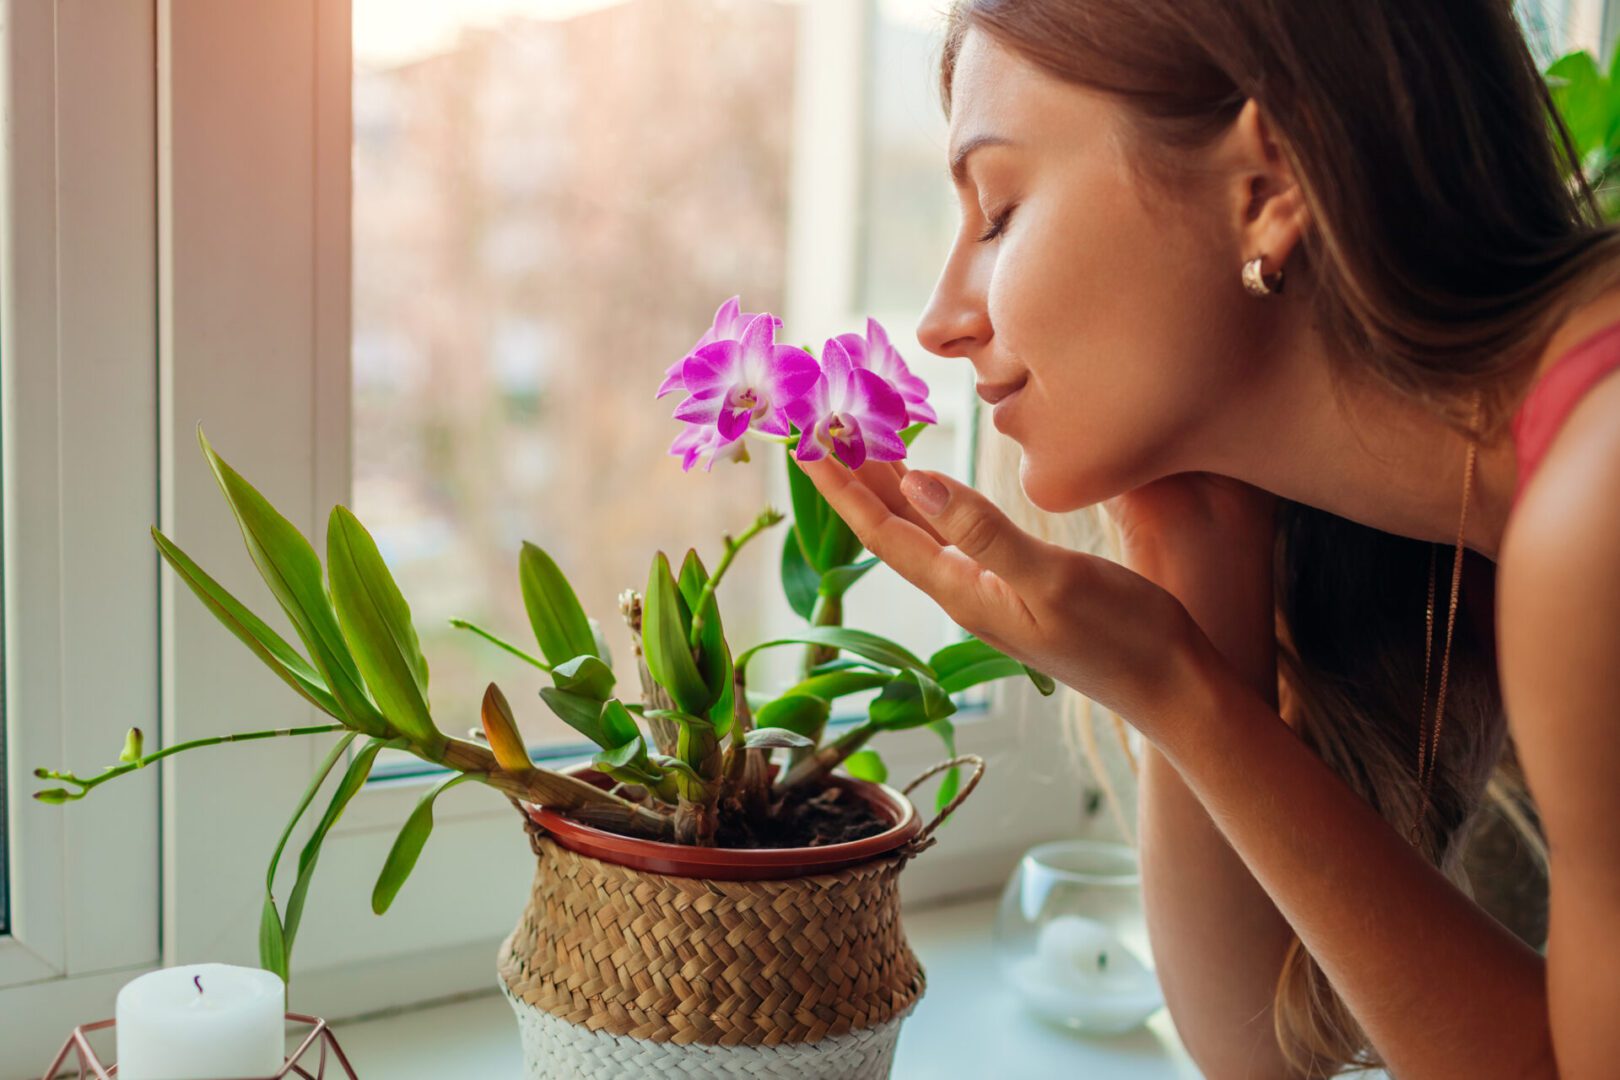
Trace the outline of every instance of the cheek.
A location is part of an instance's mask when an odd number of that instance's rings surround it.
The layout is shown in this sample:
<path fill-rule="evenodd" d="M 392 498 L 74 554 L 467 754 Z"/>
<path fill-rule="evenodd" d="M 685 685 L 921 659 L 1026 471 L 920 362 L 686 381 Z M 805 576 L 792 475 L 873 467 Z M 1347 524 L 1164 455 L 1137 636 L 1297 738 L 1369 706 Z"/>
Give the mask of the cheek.
<path fill-rule="evenodd" d="M 1217 281 L 1214 250 L 1183 217 L 1143 203 L 1136 191 L 1106 169 L 1077 177 L 1058 197 L 1038 202 L 999 254 L 989 297 L 991 320 L 1002 347 L 1031 371 L 1030 396 L 1006 431 L 1024 447 L 1023 479 L 1027 496 L 1043 509 L 1064 510 L 1105 499 L 1171 470 L 1202 415 L 1231 397 L 1232 366 L 1228 358 L 1236 329 L 1224 314 L 1242 295 L 1235 282 Z"/>

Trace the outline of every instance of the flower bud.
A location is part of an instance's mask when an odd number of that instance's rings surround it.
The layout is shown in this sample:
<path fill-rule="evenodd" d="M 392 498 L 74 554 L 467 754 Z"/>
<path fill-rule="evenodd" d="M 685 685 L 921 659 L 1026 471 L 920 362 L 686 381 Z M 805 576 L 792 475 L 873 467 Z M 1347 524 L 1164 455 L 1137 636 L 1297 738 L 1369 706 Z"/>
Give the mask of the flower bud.
<path fill-rule="evenodd" d="M 135 763 L 142 757 L 143 749 L 143 732 L 137 727 L 131 727 L 127 734 L 124 746 L 119 756 L 120 761 L 126 763 Z"/>

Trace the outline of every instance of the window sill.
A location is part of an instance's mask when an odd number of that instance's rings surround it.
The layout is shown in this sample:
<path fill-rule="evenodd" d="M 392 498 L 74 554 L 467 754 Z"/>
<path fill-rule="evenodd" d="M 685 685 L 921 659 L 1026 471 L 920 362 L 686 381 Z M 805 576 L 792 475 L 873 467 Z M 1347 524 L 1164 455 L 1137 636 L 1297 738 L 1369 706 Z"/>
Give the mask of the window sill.
<path fill-rule="evenodd" d="M 1024 1011 L 997 979 L 989 940 L 995 902 L 979 899 L 910 910 L 906 916 L 906 932 L 928 971 L 929 990 L 903 1028 L 893 1075 L 906 1080 L 988 1075 L 1014 1080 L 1062 1075 L 1098 1075 L 1120 1080 L 1199 1077 L 1199 1073 L 1181 1045 L 1164 1009 L 1134 1033 L 1108 1038 L 1080 1038 L 1039 1022 Z M 516 1077 L 522 1075 L 521 1053 L 511 1010 L 497 994 L 336 1025 L 339 1039 L 360 1076 L 386 1076 L 393 1080 L 433 1080 L 450 1075 Z"/>

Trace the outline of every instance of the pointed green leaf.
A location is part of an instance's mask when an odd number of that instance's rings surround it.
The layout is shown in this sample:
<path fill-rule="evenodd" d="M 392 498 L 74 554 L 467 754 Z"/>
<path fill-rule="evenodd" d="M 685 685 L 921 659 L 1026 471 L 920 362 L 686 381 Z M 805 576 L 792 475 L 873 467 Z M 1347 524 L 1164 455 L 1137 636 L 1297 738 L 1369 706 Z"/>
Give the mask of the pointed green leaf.
<path fill-rule="evenodd" d="M 328 524 L 328 571 L 332 597 L 342 631 L 365 682 L 390 724 L 434 760 L 443 752 L 445 738 L 432 721 L 427 698 L 427 671 L 408 607 L 369 533 L 346 507 L 335 506 Z"/>
<path fill-rule="evenodd" d="M 615 681 L 614 673 L 604 662 L 594 655 L 585 654 L 571 658 L 553 669 L 553 679 L 557 689 L 603 701 L 611 697 Z"/>
<path fill-rule="evenodd" d="M 789 689 L 787 695 L 810 695 L 832 700 L 850 694 L 883 687 L 893 676 L 887 671 L 874 671 L 862 668 L 854 668 L 814 675 Z"/>
<path fill-rule="evenodd" d="M 690 618 L 664 552 L 658 552 L 652 563 L 643 604 L 643 651 L 649 671 L 683 711 L 696 714 L 704 713 L 720 696 L 710 690 L 692 655 L 688 642 L 690 631 Z"/>
<path fill-rule="evenodd" d="M 936 813 L 942 812 L 946 805 L 955 797 L 960 785 L 960 766 L 952 766 L 945 774 L 936 793 L 935 807 Z M 941 738 L 948 759 L 957 757 L 954 726 L 949 719 L 940 719 L 926 725 Z"/>
<path fill-rule="evenodd" d="M 151 533 L 160 554 L 181 579 L 226 628 L 241 641 L 275 674 L 317 708 L 339 720 L 344 719 L 343 714 L 318 672 L 282 638 L 221 586 L 157 529 L 153 526 Z"/>
<path fill-rule="evenodd" d="M 838 626 L 817 627 L 811 626 L 789 635 L 758 644 L 744 651 L 737 659 L 738 666 L 745 666 L 754 654 L 762 649 L 791 644 L 826 645 L 841 649 L 892 668 L 914 668 L 931 675 L 932 670 L 913 654 L 894 642 L 869 632 Z"/>
<path fill-rule="evenodd" d="M 1022 675 L 1028 676 L 1043 696 L 1049 696 L 1056 687 L 1049 677 L 975 638 L 970 638 L 939 649 L 928 661 L 945 692 L 953 694 L 982 683 L 1001 678 Z"/>
<path fill-rule="evenodd" d="M 785 532 L 780 567 L 780 576 L 785 596 L 791 608 L 802 618 L 808 621 L 812 618 L 820 584 L 820 576 L 805 558 L 798 533 L 794 528 Z"/>
<path fill-rule="evenodd" d="M 758 710 L 755 719 L 760 728 L 779 728 L 791 731 L 813 741 L 820 738 L 831 708 L 827 699 L 809 695 L 790 693 L 770 702 Z"/>
<path fill-rule="evenodd" d="M 920 422 L 909 425 L 899 431 L 899 435 L 905 446 L 909 449 L 919 435 L 931 425 L 926 422 Z"/>
<path fill-rule="evenodd" d="M 551 687 L 543 687 L 540 691 L 541 697 L 556 715 L 598 746 L 618 745 L 610 742 L 603 733 L 601 725 L 601 715 L 604 703 L 596 698 Z"/>
<path fill-rule="evenodd" d="M 701 616 L 696 659 L 699 671 L 715 702 L 720 702 L 726 695 L 732 681 L 732 663 L 728 645 L 725 639 L 717 598 L 711 591 L 705 600 L 702 592 L 709 580 L 709 575 L 695 549 L 689 549 L 682 566 L 678 586 L 683 600 L 696 621 Z M 718 728 L 729 730 L 730 717 L 713 716 Z M 701 613 L 696 608 L 699 599 L 704 599 Z"/>
<path fill-rule="evenodd" d="M 862 749 L 848 756 L 843 763 L 844 770 L 852 777 L 876 783 L 885 783 L 888 777 L 887 767 L 877 752 L 870 749 Z"/>
<path fill-rule="evenodd" d="M 605 746 L 621 746 L 641 736 L 640 729 L 623 703 L 617 699 L 611 699 L 603 704 L 600 715 L 600 726 L 605 738 Z"/>
<path fill-rule="evenodd" d="M 371 738 L 351 760 L 322 818 L 300 852 L 296 879 L 288 900 L 284 922 L 285 950 L 290 962 L 294 941 L 322 845 L 349 802 L 362 788 L 378 754 L 385 747 L 402 748 L 406 745 L 403 739 L 386 740 Z"/>
<path fill-rule="evenodd" d="M 916 669 L 909 669 L 900 673 L 886 685 L 869 707 L 869 716 L 873 724 L 884 730 L 900 730 L 923 725 L 950 715 L 956 711 L 956 706 L 936 681 Z"/>
<path fill-rule="evenodd" d="M 253 487 L 213 451 L 199 425 L 197 439 L 236 520 L 256 568 L 291 621 L 329 691 L 340 707 L 343 720 L 356 730 L 375 736 L 388 736 L 389 726 L 362 684 L 358 669 L 340 628 L 322 576 L 320 562 L 308 540 Z"/>
<path fill-rule="evenodd" d="M 434 826 L 433 805 L 438 796 L 460 783 L 473 778 L 479 774 L 457 773 L 441 781 L 421 796 L 400 831 L 386 858 L 374 888 L 371 902 L 374 913 L 380 916 L 386 912 L 403 884 L 414 868 Z"/>
<path fill-rule="evenodd" d="M 1030 679 L 1042 696 L 1051 696 L 1055 691 L 1056 684 L 1052 677 L 1028 665 L 1021 665 L 1025 673 Z"/>
<path fill-rule="evenodd" d="M 880 562 L 875 556 L 854 563 L 830 568 L 821 577 L 818 589 L 821 594 L 834 597 L 842 596 L 862 577 Z"/>
<path fill-rule="evenodd" d="M 792 532 L 798 538 L 801 550 L 809 566 L 819 574 L 823 567 L 833 565 L 817 563 L 826 521 L 833 516 L 830 506 L 820 494 L 814 484 L 795 461 L 793 447 L 785 447 L 791 501 L 794 515 Z"/>
<path fill-rule="evenodd" d="M 338 762 L 342 759 L 357 736 L 355 732 L 348 732 L 338 739 L 312 777 L 287 823 L 271 856 L 265 879 L 265 896 L 260 925 L 260 965 L 280 975 L 284 982 L 289 980 L 290 944 L 284 935 L 282 925 L 274 899 L 274 881 L 280 859 L 295 827 Z"/>
<path fill-rule="evenodd" d="M 596 653 L 596 636 L 572 587 L 550 556 L 539 546 L 525 542 L 520 558 L 520 585 L 524 602 L 532 628 L 545 659 L 554 666 L 579 655 Z"/>

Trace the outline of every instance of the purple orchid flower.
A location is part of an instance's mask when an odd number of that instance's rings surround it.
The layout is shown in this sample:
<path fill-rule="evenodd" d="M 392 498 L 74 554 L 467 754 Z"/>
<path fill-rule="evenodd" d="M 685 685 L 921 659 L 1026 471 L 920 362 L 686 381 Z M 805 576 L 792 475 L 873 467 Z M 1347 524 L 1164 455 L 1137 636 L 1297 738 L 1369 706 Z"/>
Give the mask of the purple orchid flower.
<path fill-rule="evenodd" d="M 670 448 L 669 453 L 682 458 L 682 471 L 690 471 L 694 465 L 701 463 L 705 471 L 711 471 L 715 461 L 727 460 L 742 463 L 749 461 L 747 440 L 740 438 L 727 441 L 722 438 L 717 428 L 708 426 L 688 425 L 677 435 Z"/>
<path fill-rule="evenodd" d="M 758 313 L 741 312 L 740 296 L 735 295 L 720 305 L 713 319 L 711 326 L 686 353 L 666 370 L 664 379 L 658 388 L 654 398 L 661 398 L 674 391 L 686 389 L 682 373 L 686 360 L 701 347 L 718 340 L 737 340 L 741 338 L 744 330 Z M 781 327 L 781 319 L 771 315 L 777 329 Z"/>
<path fill-rule="evenodd" d="M 819 372 L 814 358 L 802 349 L 773 342 L 779 320 L 767 313 L 755 315 L 746 325 L 739 340 L 721 339 L 702 345 L 686 358 L 681 369 L 681 381 L 690 394 L 674 411 L 674 417 L 692 424 L 715 426 L 724 441 L 735 440 L 751 427 L 769 434 L 790 435 L 786 407 L 805 395 L 815 383 Z"/>
<path fill-rule="evenodd" d="M 900 393 L 876 372 L 855 365 L 841 339 L 829 339 L 823 349 L 821 375 L 808 394 L 788 406 L 789 417 L 802 433 L 794 456 L 801 461 L 817 460 L 830 453 L 852 470 L 860 467 L 866 460 L 891 461 L 904 459 L 907 448 L 897 432 L 907 424 L 908 408 Z"/>
<path fill-rule="evenodd" d="M 906 406 L 909 423 L 938 423 L 938 417 L 927 399 L 928 385 L 911 372 L 898 351 L 892 344 L 884 328 L 875 319 L 868 317 L 865 337 L 852 333 L 841 334 L 837 339 L 843 346 L 855 366 L 875 372 L 898 391 Z"/>

